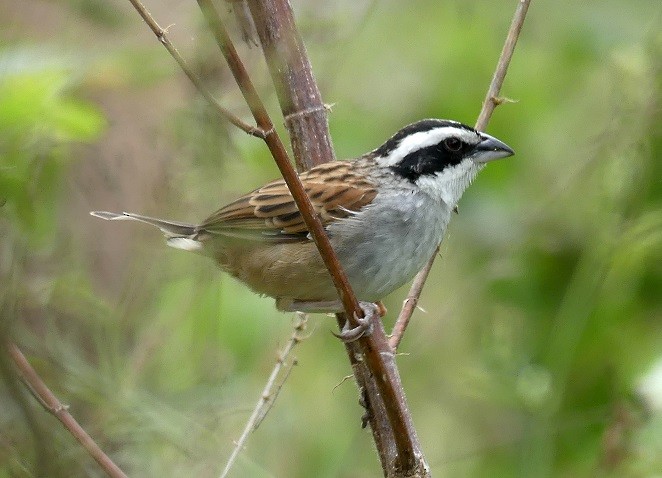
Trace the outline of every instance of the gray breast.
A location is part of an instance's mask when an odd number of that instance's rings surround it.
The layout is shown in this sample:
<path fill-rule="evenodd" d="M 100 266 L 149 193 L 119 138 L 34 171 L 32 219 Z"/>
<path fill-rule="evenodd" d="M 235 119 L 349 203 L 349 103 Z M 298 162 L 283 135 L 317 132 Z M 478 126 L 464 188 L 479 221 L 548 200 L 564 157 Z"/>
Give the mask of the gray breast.
<path fill-rule="evenodd" d="M 396 193 L 392 191 L 388 194 L 381 193 L 373 200 L 372 204 L 356 215 L 331 225 L 328 232 L 332 243 L 359 299 L 373 301 L 381 299 L 389 293 L 411 280 L 427 261 L 440 241 L 450 218 L 451 210 L 442 202 L 435 200 L 425 193 L 408 190 Z"/>

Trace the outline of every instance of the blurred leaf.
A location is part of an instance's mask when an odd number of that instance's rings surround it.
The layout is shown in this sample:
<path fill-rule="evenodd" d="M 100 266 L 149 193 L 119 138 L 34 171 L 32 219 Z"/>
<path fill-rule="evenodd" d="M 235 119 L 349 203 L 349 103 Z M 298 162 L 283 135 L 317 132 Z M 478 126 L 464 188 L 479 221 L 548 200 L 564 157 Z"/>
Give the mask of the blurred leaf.
<path fill-rule="evenodd" d="M 90 142 L 96 140 L 106 126 L 105 119 L 96 107 L 87 102 L 76 99 L 70 90 L 74 83 L 74 75 L 64 59 L 58 66 L 56 59 L 29 49 L 17 49 L 0 52 L 0 196 L 7 201 L 5 211 L 14 214 L 24 233 L 37 242 L 44 240 L 52 230 L 57 221 L 54 207 L 59 190 L 60 176 L 71 158 L 59 145 L 70 142 Z"/>
<path fill-rule="evenodd" d="M 121 11 L 115 4 L 101 0 L 68 0 L 68 3 L 75 13 L 79 13 L 81 17 L 89 19 L 101 25 L 108 27 L 117 27 L 123 24 L 125 19 Z"/>
<path fill-rule="evenodd" d="M 65 90 L 70 74 L 66 71 L 45 71 L 38 74 L 22 75 L 0 78 L 0 134 L 5 135 L 9 132 L 25 135 L 22 141 L 28 142 L 37 138 L 61 141 L 94 141 L 105 127 L 105 120 L 96 107 L 89 104 L 66 97 Z"/>

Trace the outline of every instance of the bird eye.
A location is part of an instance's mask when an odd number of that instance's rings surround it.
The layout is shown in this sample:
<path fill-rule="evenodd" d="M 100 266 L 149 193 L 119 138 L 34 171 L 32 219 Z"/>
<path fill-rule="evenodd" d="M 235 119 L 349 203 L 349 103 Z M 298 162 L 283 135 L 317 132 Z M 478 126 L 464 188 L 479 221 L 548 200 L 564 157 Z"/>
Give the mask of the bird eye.
<path fill-rule="evenodd" d="M 452 137 L 445 139 L 443 143 L 446 150 L 453 153 L 457 152 L 461 149 L 463 144 L 461 140 L 455 137 Z"/>

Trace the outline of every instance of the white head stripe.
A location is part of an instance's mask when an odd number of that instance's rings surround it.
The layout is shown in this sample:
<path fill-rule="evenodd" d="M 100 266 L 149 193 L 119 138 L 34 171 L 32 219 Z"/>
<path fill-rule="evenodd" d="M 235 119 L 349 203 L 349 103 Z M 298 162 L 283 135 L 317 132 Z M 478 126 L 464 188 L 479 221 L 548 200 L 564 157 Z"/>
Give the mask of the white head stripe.
<path fill-rule="evenodd" d="M 421 132 L 417 132 L 403 138 L 395 149 L 390 152 L 386 157 L 376 158 L 384 166 L 392 166 L 396 164 L 403 158 L 412 152 L 423 148 L 437 144 L 447 137 L 452 136 L 458 137 L 468 143 L 473 143 L 477 142 L 476 132 L 453 126 L 444 126 Z"/>

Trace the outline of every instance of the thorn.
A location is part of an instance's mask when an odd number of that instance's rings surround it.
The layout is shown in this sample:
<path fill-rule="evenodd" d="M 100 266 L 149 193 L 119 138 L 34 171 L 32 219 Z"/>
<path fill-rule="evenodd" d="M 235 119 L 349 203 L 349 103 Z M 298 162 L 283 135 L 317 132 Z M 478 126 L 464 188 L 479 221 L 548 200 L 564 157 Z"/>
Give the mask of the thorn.
<path fill-rule="evenodd" d="M 348 376 L 344 376 L 340 382 L 335 385 L 332 389 L 332 393 L 338 388 L 342 385 L 347 381 L 352 378 L 353 378 L 353 375 L 346 375 Z"/>
<path fill-rule="evenodd" d="M 491 97 L 491 101 L 493 102 L 495 106 L 498 106 L 505 103 L 517 103 L 520 101 L 506 97 Z"/>

